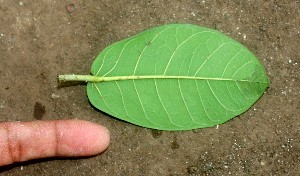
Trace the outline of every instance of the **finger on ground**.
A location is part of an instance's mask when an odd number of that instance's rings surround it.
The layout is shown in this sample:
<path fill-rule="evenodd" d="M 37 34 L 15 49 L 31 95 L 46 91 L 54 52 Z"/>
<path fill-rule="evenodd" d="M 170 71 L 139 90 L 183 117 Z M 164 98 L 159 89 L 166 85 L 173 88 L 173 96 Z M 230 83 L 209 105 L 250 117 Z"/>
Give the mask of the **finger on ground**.
<path fill-rule="evenodd" d="M 55 120 L 53 121 L 45 121 L 23 122 L 6 122 L 0 123 L 0 166 L 7 165 L 16 162 L 25 161 L 33 159 L 51 157 L 67 157 L 90 156 L 98 154 L 104 151 L 108 146 L 110 139 L 108 130 L 103 126 L 90 122 L 79 120 Z"/>

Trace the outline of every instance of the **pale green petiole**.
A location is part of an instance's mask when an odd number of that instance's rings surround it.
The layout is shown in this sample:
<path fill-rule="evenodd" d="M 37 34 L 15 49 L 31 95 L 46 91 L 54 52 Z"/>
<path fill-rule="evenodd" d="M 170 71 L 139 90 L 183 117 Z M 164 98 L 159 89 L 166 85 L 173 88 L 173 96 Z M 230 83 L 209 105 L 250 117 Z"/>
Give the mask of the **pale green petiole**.
<path fill-rule="evenodd" d="M 103 81 L 101 77 L 89 75 L 77 75 L 72 74 L 68 75 L 58 75 L 58 80 L 59 82 L 64 81 L 78 81 L 93 82 L 101 82 Z"/>

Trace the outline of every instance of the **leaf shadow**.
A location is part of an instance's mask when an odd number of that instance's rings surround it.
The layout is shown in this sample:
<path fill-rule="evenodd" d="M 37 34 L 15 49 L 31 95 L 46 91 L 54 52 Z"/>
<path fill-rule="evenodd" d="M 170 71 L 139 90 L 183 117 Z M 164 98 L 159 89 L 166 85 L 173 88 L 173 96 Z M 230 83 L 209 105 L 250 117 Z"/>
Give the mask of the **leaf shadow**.
<path fill-rule="evenodd" d="M 57 83 L 57 87 L 58 89 L 62 88 L 76 86 L 81 85 L 85 85 L 88 83 L 81 81 L 58 81 Z"/>

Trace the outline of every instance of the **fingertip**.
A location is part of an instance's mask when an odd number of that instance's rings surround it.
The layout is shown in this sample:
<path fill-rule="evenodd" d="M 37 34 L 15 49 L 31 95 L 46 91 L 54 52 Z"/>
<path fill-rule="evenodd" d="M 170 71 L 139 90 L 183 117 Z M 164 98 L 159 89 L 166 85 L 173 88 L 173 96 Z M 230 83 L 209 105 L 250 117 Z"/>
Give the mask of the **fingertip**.
<path fill-rule="evenodd" d="M 107 149 L 109 145 L 110 141 L 110 135 L 109 130 L 105 127 L 101 125 L 98 125 L 98 131 L 99 129 L 98 136 L 98 140 L 97 138 L 98 144 L 98 152 L 95 148 L 95 152 L 96 154 L 101 153 Z"/>
<path fill-rule="evenodd" d="M 78 120 L 70 120 L 69 122 L 60 127 L 60 132 L 59 136 L 60 140 L 59 145 L 60 146 L 58 150 L 61 156 L 89 156 L 96 155 L 103 152 L 108 148 L 110 140 L 110 136 L 109 132 L 107 128 L 101 125 L 94 123 L 86 121 Z"/>

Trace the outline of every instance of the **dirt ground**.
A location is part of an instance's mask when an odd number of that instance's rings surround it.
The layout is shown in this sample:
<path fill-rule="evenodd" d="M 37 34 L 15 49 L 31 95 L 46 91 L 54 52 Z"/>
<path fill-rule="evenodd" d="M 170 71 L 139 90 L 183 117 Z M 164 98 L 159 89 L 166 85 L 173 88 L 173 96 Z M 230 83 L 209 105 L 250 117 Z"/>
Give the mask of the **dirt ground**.
<path fill-rule="evenodd" d="M 300 0 L 246 0 L 242 1 L 236 0 L 131 0 L 68 0 L 64 1 L 44 0 L 33 2 L 29 0 L 0 0 L 0 121 L 24 121 L 77 118 L 101 124 L 107 127 L 111 133 L 111 144 L 107 151 L 95 157 L 75 159 L 46 159 L 27 162 L 0 168 L 1 174 L 10 176 L 23 175 L 189 175 L 298 175 L 300 171 L 300 35 Z M 189 131 L 169 132 L 153 130 L 140 127 L 115 119 L 95 110 L 88 102 L 84 85 L 71 86 L 58 89 L 56 75 L 64 73 L 89 74 L 91 64 L 95 56 L 108 45 L 151 27 L 168 23 L 190 23 L 217 29 L 244 44 L 261 60 L 271 81 L 270 87 L 259 101 L 245 113 L 217 127 Z"/>

